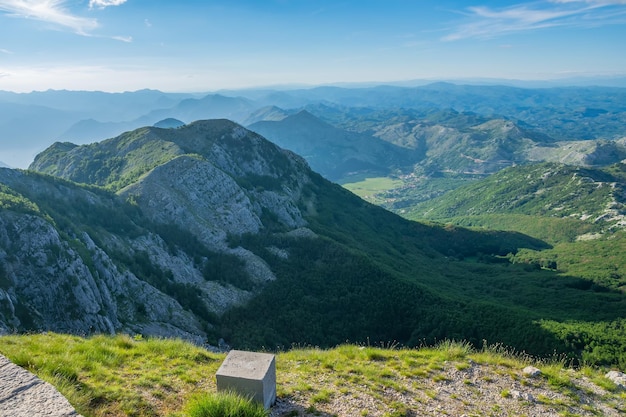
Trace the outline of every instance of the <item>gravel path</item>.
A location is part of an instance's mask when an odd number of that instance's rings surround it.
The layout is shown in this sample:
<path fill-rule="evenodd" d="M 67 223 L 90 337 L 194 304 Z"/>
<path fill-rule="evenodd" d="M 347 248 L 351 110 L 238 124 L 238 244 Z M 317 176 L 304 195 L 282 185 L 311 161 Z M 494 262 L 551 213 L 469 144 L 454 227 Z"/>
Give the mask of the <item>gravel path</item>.
<path fill-rule="evenodd" d="M 5 357 L 0 354 L 0 417 L 80 417 L 66 399 L 50 384 L 41 380 L 34 375 L 12 363 Z"/>
<path fill-rule="evenodd" d="M 569 385 L 558 387 L 550 386 L 547 378 L 533 372 L 494 364 L 480 364 L 470 361 L 444 362 L 442 368 L 422 377 L 400 377 L 389 380 L 394 382 L 393 386 L 361 386 L 351 383 L 341 384 L 331 371 L 321 369 L 319 373 L 306 381 L 318 389 L 298 391 L 285 398 L 278 398 L 271 412 L 271 417 L 287 417 L 296 415 L 302 417 L 383 417 L 387 416 L 438 417 L 448 416 L 463 417 L 492 416 L 497 417 L 524 416 L 535 417 L 561 417 L 565 415 L 585 417 L 603 416 L 608 417 L 625 417 L 626 405 L 620 391 L 611 394 L 582 375 L 577 375 L 569 370 L 563 370 L 563 381 L 567 380 Z M 327 399 L 316 401 L 313 395 L 323 389 L 333 393 Z M 288 378 L 296 380 L 300 375 L 296 371 Z"/>

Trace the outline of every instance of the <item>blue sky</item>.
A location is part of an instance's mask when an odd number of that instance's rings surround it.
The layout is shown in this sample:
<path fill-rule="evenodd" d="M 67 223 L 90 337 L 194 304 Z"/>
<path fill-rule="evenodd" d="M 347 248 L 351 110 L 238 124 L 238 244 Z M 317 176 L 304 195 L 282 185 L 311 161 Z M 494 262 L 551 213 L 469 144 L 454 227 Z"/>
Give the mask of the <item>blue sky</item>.
<path fill-rule="evenodd" d="M 225 88 L 301 84 L 311 85 L 346 82 L 386 82 L 422 79 L 500 78 L 530 80 L 586 76 L 626 76 L 626 0 L 465 1 L 371 0 L 276 0 L 254 1 L 243 0 L 195 1 L 125 0 L 0 0 L 0 90 L 25 91 L 53 89 L 127 91 L 150 88 L 172 91 L 213 91 Z"/>

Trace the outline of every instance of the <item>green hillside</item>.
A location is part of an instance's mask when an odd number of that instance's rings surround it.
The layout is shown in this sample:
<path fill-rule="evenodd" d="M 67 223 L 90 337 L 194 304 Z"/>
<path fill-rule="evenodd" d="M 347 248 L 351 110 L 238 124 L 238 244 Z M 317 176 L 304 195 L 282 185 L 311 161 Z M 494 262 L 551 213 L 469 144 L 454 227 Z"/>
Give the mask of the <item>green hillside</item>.
<path fill-rule="evenodd" d="M 580 281 L 569 285 L 600 293 L 608 291 L 626 292 L 626 233 L 624 230 L 625 165 L 620 164 L 601 169 L 585 168 L 555 164 L 539 164 L 510 168 L 487 178 L 459 188 L 439 198 L 415 206 L 409 216 L 416 219 L 426 218 L 481 230 L 504 230 L 521 232 L 551 243 L 551 248 L 539 250 L 523 249 L 508 258 L 514 263 L 551 271 L 562 278 L 579 277 Z M 586 342 L 575 336 L 589 332 L 626 335 L 623 318 L 605 328 L 603 324 L 589 327 L 575 320 L 571 323 L 544 322 L 543 326 L 557 333 L 566 334 L 567 345 L 579 349 L 590 349 Z"/>
<path fill-rule="evenodd" d="M 581 230 L 607 231 L 619 226 L 624 220 L 626 197 L 626 183 L 624 176 L 626 165 L 617 165 L 609 169 L 588 168 L 549 163 L 524 165 L 503 170 L 483 180 L 466 185 L 438 198 L 413 206 L 407 216 L 414 219 L 431 219 L 435 220 L 500 214 L 532 216 L 579 221 Z M 570 227 L 574 222 L 567 222 Z"/>
<path fill-rule="evenodd" d="M 286 260 L 276 257 L 267 261 L 278 270 L 285 271 L 281 281 L 277 281 L 245 307 L 236 308 L 223 317 L 224 330 L 236 345 L 248 347 L 263 346 L 267 348 L 288 347 L 295 340 L 322 346 L 331 346 L 345 340 L 363 342 L 361 334 L 368 334 L 371 340 L 396 341 L 414 346 L 448 338 L 465 339 L 478 346 L 484 338 L 530 352 L 547 354 L 556 347 L 595 363 L 603 363 L 616 353 L 610 345 L 622 345 L 626 335 L 621 311 L 625 301 L 624 294 L 599 285 L 592 288 L 581 278 L 532 267 L 525 263 L 511 264 L 504 256 L 526 239 L 523 235 L 498 232 L 475 232 L 453 227 L 428 227 L 418 223 L 395 223 L 393 215 L 381 209 L 375 209 L 357 199 L 339 199 L 346 192 L 337 187 L 328 189 L 331 193 L 315 190 L 325 211 L 318 213 L 313 229 L 334 239 L 300 247 L 285 238 L 255 237 L 237 243 L 260 253 L 266 246 L 287 247 L 297 255 Z M 577 326 L 567 332 L 547 327 L 545 323 L 570 323 L 574 321 L 588 328 L 582 345 L 568 346 L 569 335 Z M 616 326 L 615 332 L 603 332 L 604 326 Z M 540 245 L 523 251 L 536 250 L 548 247 Z M 603 338 L 598 349 L 590 347 Z"/>

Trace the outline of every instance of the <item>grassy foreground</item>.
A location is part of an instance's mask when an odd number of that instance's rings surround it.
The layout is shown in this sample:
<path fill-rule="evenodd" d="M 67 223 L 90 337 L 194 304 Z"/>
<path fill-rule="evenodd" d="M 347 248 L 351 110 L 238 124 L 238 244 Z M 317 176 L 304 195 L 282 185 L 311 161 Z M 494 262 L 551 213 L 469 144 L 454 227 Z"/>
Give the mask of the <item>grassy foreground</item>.
<path fill-rule="evenodd" d="M 626 394 L 604 377 L 606 370 L 588 367 L 572 370 L 557 360 L 540 363 L 496 346 L 475 350 L 465 343 L 444 342 L 435 347 L 416 349 L 379 348 L 366 346 L 344 345 L 328 350 L 312 348 L 295 349 L 277 354 L 277 394 L 282 403 L 292 404 L 291 411 L 285 415 L 331 415 L 394 416 L 417 415 L 414 411 L 441 402 L 446 404 L 441 410 L 456 402 L 455 410 L 473 409 L 483 416 L 486 409 L 478 408 L 471 397 L 486 398 L 480 385 L 489 384 L 489 391 L 499 399 L 512 401 L 511 383 L 524 387 L 544 390 L 547 394 L 536 396 L 536 402 L 563 416 L 582 415 L 605 415 L 606 411 L 626 412 Z M 199 393 L 213 393 L 216 389 L 214 376 L 225 355 L 213 353 L 179 340 L 133 338 L 127 335 L 82 337 L 48 333 L 42 334 L 0 336 L 0 353 L 55 386 L 83 416 L 162 416 L 179 417 L 191 415 L 189 405 L 197 401 Z M 520 373 L 528 364 L 540 367 L 543 373 L 539 380 L 529 380 Z M 523 407 L 530 406 L 527 402 L 514 400 L 519 409 L 511 409 L 514 415 L 525 414 Z M 492 415 L 508 415 L 497 412 L 500 404 L 482 404 L 493 411 Z M 344 408 L 352 403 L 360 410 L 357 414 Z M 497 385 L 498 381 L 507 379 L 508 383 Z"/>

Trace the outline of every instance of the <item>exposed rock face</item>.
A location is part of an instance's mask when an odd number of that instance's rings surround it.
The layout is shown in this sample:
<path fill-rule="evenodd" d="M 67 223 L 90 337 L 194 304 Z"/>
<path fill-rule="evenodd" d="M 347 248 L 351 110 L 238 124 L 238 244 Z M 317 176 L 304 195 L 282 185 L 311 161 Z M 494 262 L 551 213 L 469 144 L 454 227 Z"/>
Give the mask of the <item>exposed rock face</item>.
<path fill-rule="evenodd" d="M 530 161 L 544 161 L 557 162 L 566 164 L 586 166 L 604 166 L 618 163 L 625 160 L 626 156 L 626 138 L 614 140 L 594 140 L 572 141 L 558 142 L 544 146 L 536 146 L 529 148 L 526 155 L 526 159 Z"/>
<path fill-rule="evenodd" d="M 257 233 L 262 226 L 261 221 L 255 211 L 250 199 L 234 179 L 207 161 L 188 156 L 181 156 L 152 170 L 143 180 L 124 189 L 122 195 L 127 196 L 136 195 L 136 201 L 142 207 L 145 214 L 155 221 L 161 223 L 173 222 L 190 230 L 196 230 L 201 240 L 211 245 L 222 245 L 228 234 Z"/>
<path fill-rule="evenodd" d="M 0 240 L 2 241 L 5 279 L 13 284 L 5 294 L 10 309 L 14 314 L 8 317 L 8 322 L 36 324 L 47 329 L 55 327 L 60 331 L 74 330 L 84 332 L 94 329 L 105 332 L 112 332 L 119 323 L 114 317 L 99 314 L 100 307 L 110 307 L 111 299 L 110 291 L 101 292 L 90 271 L 76 251 L 60 238 L 56 229 L 42 219 L 31 215 L 22 215 L 4 211 L 0 220 Z M 34 307 L 27 313 L 21 314 L 21 320 L 17 317 L 12 299 L 19 300 L 18 306 L 30 305 Z M 55 252 L 64 255 L 56 257 Z"/>
<path fill-rule="evenodd" d="M 606 378 L 610 380 L 617 385 L 621 389 L 626 390 L 626 374 L 618 371 L 611 371 L 606 374 Z"/>
<path fill-rule="evenodd" d="M 142 332 L 144 328 L 143 322 L 150 322 L 150 334 L 163 335 L 174 335 L 196 340 L 204 333 L 197 319 L 190 313 L 183 310 L 177 301 L 136 277 L 129 271 L 121 271 L 102 248 L 97 247 L 86 233 L 74 241 L 75 247 L 86 247 L 88 252 L 81 255 L 68 241 L 62 239 L 53 225 L 36 216 L 2 211 L 0 217 L 0 257 L 4 266 L 3 287 L 0 291 L 0 325 L 5 332 L 18 329 L 45 330 L 87 334 L 95 332 L 110 333 L 124 329 L 131 331 Z M 134 242 L 136 248 L 142 247 L 140 242 Z"/>
<path fill-rule="evenodd" d="M 231 122 L 220 120 L 193 123 L 176 129 L 144 128 L 101 143 L 83 146 L 56 144 L 37 158 L 32 168 L 75 181 L 89 182 L 119 190 L 117 194 L 89 189 L 48 177 L 7 169 L 0 170 L 0 185 L 10 209 L 0 211 L 0 331 L 35 330 L 81 333 L 129 331 L 152 335 L 181 337 L 199 342 L 206 341 L 206 331 L 212 327 L 211 317 L 246 302 L 276 276 L 265 261 L 245 248 L 228 246 L 228 237 L 260 233 L 269 217 L 285 232 L 302 229 L 307 224 L 298 206 L 310 171 L 302 159 L 273 145 L 257 135 Z M 248 277 L 245 285 L 228 282 L 219 269 L 210 267 L 221 259 L 238 259 L 228 268 Z"/>

